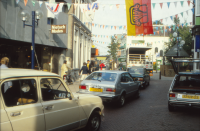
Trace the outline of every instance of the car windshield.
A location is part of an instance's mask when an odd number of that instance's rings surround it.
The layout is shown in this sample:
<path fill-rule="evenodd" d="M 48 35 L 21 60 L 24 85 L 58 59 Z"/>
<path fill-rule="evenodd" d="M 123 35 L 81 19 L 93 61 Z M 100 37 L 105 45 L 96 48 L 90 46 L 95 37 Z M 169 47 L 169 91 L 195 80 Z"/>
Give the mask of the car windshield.
<path fill-rule="evenodd" d="M 128 71 L 129 73 L 134 74 L 143 74 L 143 68 L 129 68 Z"/>
<path fill-rule="evenodd" d="M 107 81 L 115 81 L 116 77 L 117 77 L 117 73 L 110 73 L 100 72 L 96 72 L 94 73 L 93 73 L 85 79 L 88 80 L 92 80 Z"/>
<path fill-rule="evenodd" d="M 178 76 L 176 79 L 176 80 L 175 84 L 174 89 L 184 89 L 188 90 L 186 89 L 195 90 L 200 90 L 200 76 L 192 75 L 194 76 L 190 75 L 192 76 Z"/>

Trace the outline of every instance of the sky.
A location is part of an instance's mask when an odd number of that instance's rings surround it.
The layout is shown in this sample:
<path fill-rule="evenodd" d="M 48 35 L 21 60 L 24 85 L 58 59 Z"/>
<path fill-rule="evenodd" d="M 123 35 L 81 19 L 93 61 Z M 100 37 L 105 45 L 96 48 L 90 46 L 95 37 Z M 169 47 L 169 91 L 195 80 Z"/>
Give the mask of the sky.
<path fill-rule="evenodd" d="M 180 20 L 180 24 L 181 23 L 187 22 L 188 24 L 192 21 L 193 13 L 191 9 L 193 8 L 193 4 L 191 2 L 189 7 L 188 5 L 188 0 L 151 0 L 151 3 L 156 3 L 155 4 L 155 8 L 153 8 L 152 4 L 151 4 L 152 20 L 153 22 L 157 20 L 163 19 L 163 24 L 166 25 L 172 25 L 174 24 L 170 17 L 171 16 L 175 17 L 177 13 Z M 127 25 L 126 18 L 126 11 L 124 7 L 125 5 L 125 0 L 98 0 L 95 2 L 99 3 L 99 9 L 95 11 L 95 13 L 94 18 L 92 23 L 96 24 L 114 26 L 123 26 L 123 27 Z M 107 55 L 107 49 L 108 43 L 111 43 L 111 39 L 108 37 L 103 38 L 93 37 L 93 42 L 96 48 L 100 49 L 99 50 L 100 55 Z M 126 29 L 115 29 L 117 30 L 109 28 L 104 29 L 96 26 L 92 27 L 92 34 L 97 35 L 106 35 L 110 36 L 110 35 L 126 33 Z M 164 3 L 161 10 L 160 3 Z M 119 9 L 116 8 L 116 4 L 119 4 Z M 184 1 L 182 7 L 180 1 Z M 171 2 L 170 3 L 169 9 L 167 2 Z M 176 8 L 174 2 L 177 2 Z M 182 18 L 181 12 L 183 12 L 183 16 Z M 103 43 L 99 43 L 99 41 L 101 42 Z"/>

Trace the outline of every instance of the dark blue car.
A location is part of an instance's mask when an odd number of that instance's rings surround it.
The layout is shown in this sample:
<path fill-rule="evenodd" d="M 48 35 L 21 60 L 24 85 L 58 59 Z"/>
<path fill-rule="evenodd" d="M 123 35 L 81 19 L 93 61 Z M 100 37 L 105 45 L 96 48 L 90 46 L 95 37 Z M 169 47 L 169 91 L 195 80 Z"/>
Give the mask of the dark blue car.
<path fill-rule="evenodd" d="M 141 88 L 146 88 L 150 83 L 150 76 L 147 70 L 145 69 L 147 68 L 139 67 L 131 67 L 126 70 L 130 73 L 134 80 L 140 81 L 141 83 Z"/>

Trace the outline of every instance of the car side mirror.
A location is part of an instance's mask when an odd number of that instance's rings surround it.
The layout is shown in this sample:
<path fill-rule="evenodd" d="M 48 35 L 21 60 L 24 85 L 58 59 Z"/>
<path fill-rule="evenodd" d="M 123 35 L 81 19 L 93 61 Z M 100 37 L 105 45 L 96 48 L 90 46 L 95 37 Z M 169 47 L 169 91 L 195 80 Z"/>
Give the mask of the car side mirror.
<path fill-rule="evenodd" d="M 71 93 L 69 92 L 67 92 L 67 98 L 69 98 L 69 100 L 72 100 Z"/>

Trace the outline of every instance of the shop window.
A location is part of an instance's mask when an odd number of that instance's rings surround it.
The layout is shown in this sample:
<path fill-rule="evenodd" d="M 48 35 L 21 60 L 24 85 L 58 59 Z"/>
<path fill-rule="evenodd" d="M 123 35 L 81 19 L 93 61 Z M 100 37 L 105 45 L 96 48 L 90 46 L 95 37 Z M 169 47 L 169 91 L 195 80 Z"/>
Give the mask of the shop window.
<path fill-rule="evenodd" d="M 47 18 L 47 24 L 52 25 L 53 25 L 53 19 L 51 18 Z"/>
<path fill-rule="evenodd" d="M 36 103 L 38 99 L 37 97 L 37 93 L 36 82 L 34 79 L 22 79 L 20 80 L 14 80 L 5 82 L 1 85 L 1 89 L 4 100 L 6 106 L 10 107 L 12 106 L 23 105 L 27 104 Z"/>
<path fill-rule="evenodd" d="M 45 101 L 53 100 L 64 99 L 67 97 L 67 91 L 62 82 L 58 79 L 54 78 L 49 78 L 51 79 L 41 79 L 40 84 L 41 89 L 42 93 L 42 99 Z"/>

